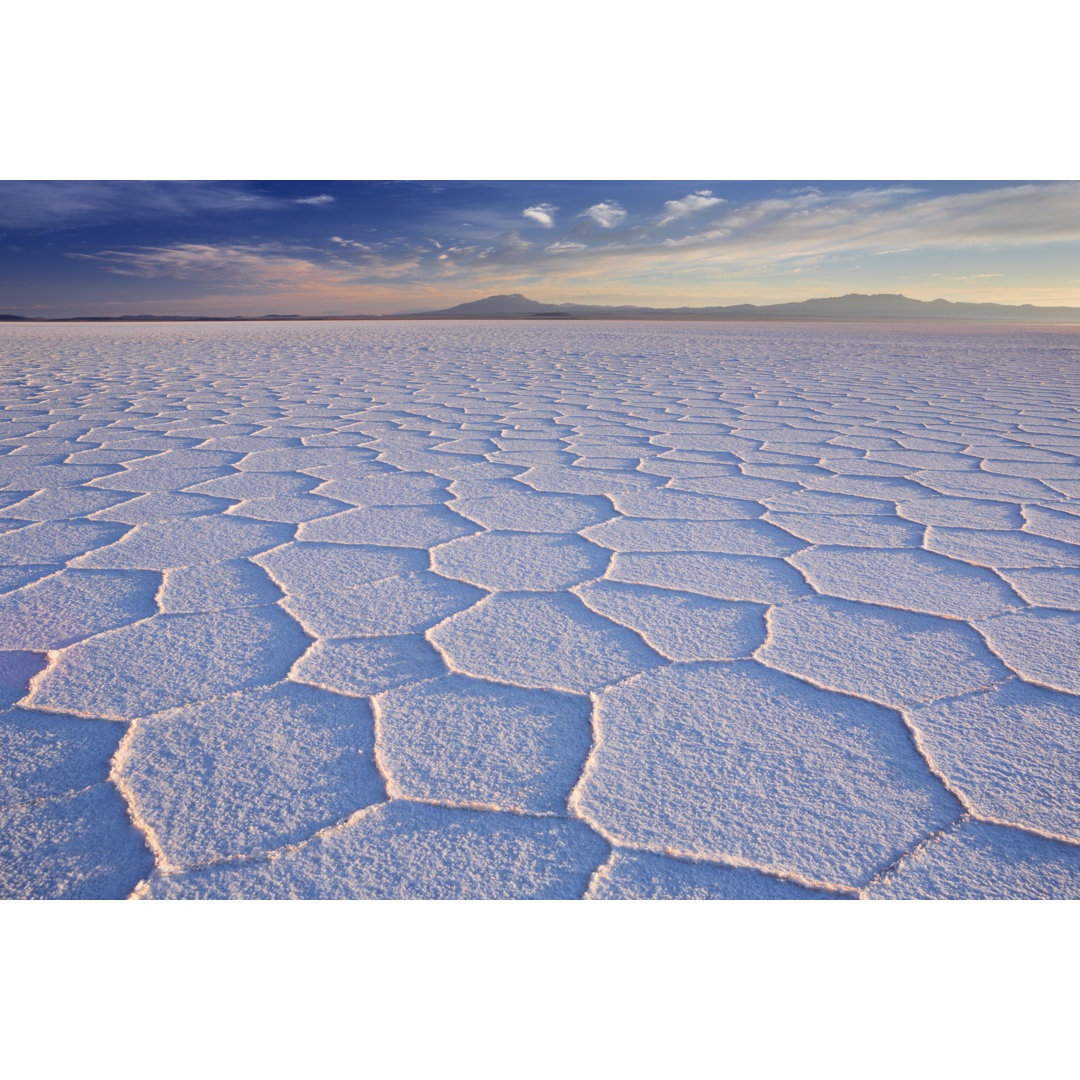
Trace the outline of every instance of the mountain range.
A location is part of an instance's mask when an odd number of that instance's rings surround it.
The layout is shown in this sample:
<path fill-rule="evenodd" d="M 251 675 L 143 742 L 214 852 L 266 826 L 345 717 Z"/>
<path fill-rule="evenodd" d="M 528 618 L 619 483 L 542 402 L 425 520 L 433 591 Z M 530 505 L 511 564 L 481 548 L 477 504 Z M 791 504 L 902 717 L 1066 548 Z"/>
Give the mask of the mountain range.
<path fill-rule="evenodd" d="M 688 320 L 807 320 L 834 321 L 869 320 L 958 321 L 995 321 L 1019 323 L 1080 323 L 1080 307 L 1049 307 L 987 303 L 956 302 L 940 299 L 921 301 L 898 294 L 849 294 L 843 296 L 767 305 L 742 304 L 723 306 L 657 308 L 627 305 L 613 306 L 570 303 L 552 304 L 532 300 L 521 294 L 501 294 L 439 310 L 387 315 L 308 316 L 271 314 L 259 316 L 179 316 L 135 315 L 45 319 L 0 313 L 0 322 L 84 321 L 88 322 L 183 321 L 319 321 L 342 320 L 463 319 L 665 319 Z"/>
<path fill-rule="evenodd" d="M 923 301 L 896 294 L 865 294 L 852 293 L 843 296 L 767 305 L 744 304 L 725 306 L 659 308 L 650 307 L 589 305 L 569 303 L 547 304 L 529 299 L 521 294 L 495 295 L 439 311 L 418 313 L 424 317 L 467 318 L 547 317 L 596 318 L 779 319 L 812 319 L 835 320 L 864 319 L 897 320 L 998 320 L 1020 322 L 1080 322 L 1080 307 L 1046 307 L 989 303 L 954 302 L 942 299 Z"/>

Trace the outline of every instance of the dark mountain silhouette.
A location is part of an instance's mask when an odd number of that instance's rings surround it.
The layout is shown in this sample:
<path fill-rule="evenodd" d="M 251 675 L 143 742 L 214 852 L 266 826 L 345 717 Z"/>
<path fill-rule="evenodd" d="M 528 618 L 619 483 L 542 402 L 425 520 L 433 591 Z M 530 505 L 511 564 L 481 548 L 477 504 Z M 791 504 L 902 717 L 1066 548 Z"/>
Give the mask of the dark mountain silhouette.
<path fill-rule="evenodd" d="M 439 311 L 416 313 L 424 317 L 480 318 L 560 315 L 566 317 L 624 318 L 783 319 L 836 319 L 997 320 L 1021 322 L 1080 322 L 1080 307 L 1047 307 L 986 303 L 954 302 L 942 299 L 923 301 L 896 294 L 865 294 L 851 293 L 844 296 L 768 305 L 745 304 L 724 306 L 659 308 L 632 306 L 583 305 L 571 303 L 547 304 L 532 300 L 521 294 L 497 295 Z"/>

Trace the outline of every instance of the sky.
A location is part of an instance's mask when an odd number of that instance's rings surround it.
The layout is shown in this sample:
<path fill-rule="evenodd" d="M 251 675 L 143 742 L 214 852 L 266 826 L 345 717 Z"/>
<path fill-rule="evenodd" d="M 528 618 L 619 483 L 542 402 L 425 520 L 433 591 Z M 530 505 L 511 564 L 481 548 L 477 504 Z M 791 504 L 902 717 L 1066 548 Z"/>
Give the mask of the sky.
<path fill-rule="evenodd" d="M 0 181 L 0 313 L 50 317 L 134 314 L 190 315 L 379 314 L 433 310 L 499 293 L 520 293 L 539 301 L 656 306 L 764 304 L 851 293 L 902 293 L 912 298 L 1080 306 L 1080 182 L 974 181 L 401 181 L 63 181 Z"/>

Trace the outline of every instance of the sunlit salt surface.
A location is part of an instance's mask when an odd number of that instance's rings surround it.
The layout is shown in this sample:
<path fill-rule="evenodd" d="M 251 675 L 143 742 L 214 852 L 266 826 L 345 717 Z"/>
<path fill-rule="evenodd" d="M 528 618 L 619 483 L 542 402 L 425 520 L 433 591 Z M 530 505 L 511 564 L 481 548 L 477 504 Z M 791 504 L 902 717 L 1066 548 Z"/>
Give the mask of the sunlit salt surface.
<path fill-rule="evenodd" d="M 8 326 L 0 329 L 0 746 L 0 893 L 7 897 L 705 898 L 1080 897 L 1080 333 L 1073 329 L 763 324 L 490 322 Z"/>

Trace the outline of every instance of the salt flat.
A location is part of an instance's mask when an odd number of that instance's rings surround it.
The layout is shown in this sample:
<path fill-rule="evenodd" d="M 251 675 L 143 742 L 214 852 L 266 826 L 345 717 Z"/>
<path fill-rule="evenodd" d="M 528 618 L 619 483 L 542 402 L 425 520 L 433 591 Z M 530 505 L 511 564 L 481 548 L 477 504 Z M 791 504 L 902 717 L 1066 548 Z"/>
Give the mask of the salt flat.
<path fill-rule="evenodd" d="M 392 323 L 29 325 L 0 327 L 0 896 L 33 898 L 1078 898 L 1080 887 L 1080 330 L 994 327 L 653 323 Z"/>

